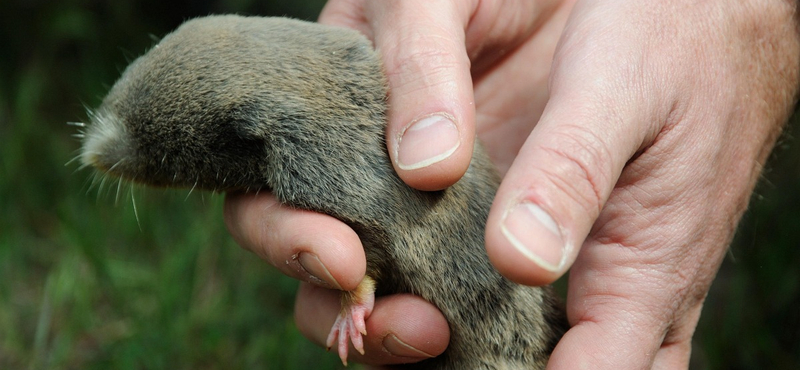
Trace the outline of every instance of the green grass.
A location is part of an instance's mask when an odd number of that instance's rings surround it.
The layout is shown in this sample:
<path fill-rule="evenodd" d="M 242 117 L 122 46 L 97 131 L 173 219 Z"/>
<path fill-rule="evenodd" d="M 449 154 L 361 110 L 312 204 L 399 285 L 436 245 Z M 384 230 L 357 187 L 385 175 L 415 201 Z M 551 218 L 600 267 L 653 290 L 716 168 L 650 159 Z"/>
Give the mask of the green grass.
<path fill-rule="evenodd" d="M 261 368 L 287 369 L 336 368 L 337 360 L 300 337 L 290 320 L 296 284 L 232 243 L 221 223 L 221 196 L 191 197 L 184 202 L 182 194 L 149 194 L 138 198 L 139 218 L 135 219 L 130 204 L 115 206 L 113 200 L 99 199 L 80 191 L 78 196 L 66 197 L 46 209 L 34 220 L 5 229 L 0 247 L 3 283 L 0 287 L 0 369 L 102 369 Z"/>
<path fill-rule="evenodd" d="M 115 207 L 102 201 L 77 197 L 74 205 L 56 206 L 53 222 L 39 235 L 11 232 L 2 245 L 4 263 L 3 276 L 2 302 L 2 358 L 12 368 L 53 368 L 98 369 L 253 368 L 304 369 L 326 356 L 299 336 L 290 321 L 295 283 L 279 275 L 252 255 L 242 251 L 230 241 L 220 222 L 221 196 L 208 197 L 205 203 L 167 194 L 139 201 L 141 231 L 129 207 Z M 315 362 L 302 362 L 305 353 L 317 353 Z"/>
<path fill-rule="evenodd" d="M 320 7 L 320 0 L 306 3 L 238 0 L 183 3 L 69 0 L 36 6 L 24 0 L 0 1 L 0 138 L 0 369 L 341 369 L 338 358 L 300 337 L 291 319 L 296 283 L 234 244 L 222 224 L 220 195 L 135 189 L 137 221 L 127 185 L 117 193 L 116 182 L 91 186 L 92 171 L 64 164 L 75 156 L 80 143 L 70 136 L 76 131 L 65 122 L 86 120 L 84 105 L 95 106 L 129 60 L 152 44 L 149 33 L 160 37 L 186 18 L 216 12 L 287 14 L 313 20 Z M 788 135 L 775 156 L 709 298 L 695 340 L 693 367 L 715 369 L 794 368 L 800 361 L 800 237 L 800 146 Z"/>
<path fill-rule="evenodd" d="M 237 11 L 236 4 L 214 3 L 210 8 L 165 12 L 160 2 L 141 3 L 64 1 L 50 7 L 30 7 L 22 1 L 0 3 L 0 46 L 5 52 L 0 61 L 0 269 L 0 369 L 333 369 L 342 367 L 337 357 L 311 344 L 298 333 L 291 319 L 297 283 L 234 244 L 225 229 L 221 218 L 223 195 L 135 189 L 137 219 L 127 184 L 118 193 L 116 181 L 91 185 L 92 170 L 78 170 L 78 163 L 67 164 L 80 145 L 67 121 L 85 121 L 84 105 L 95 106 L 129 59 L 145 50 L 152 42 L 148 34 L 162 35 L 186 17 L 208 13 L 213 6 Z M 318 1 L 292 13 L 299 17 L 313 18 L 319 7 Z"/>

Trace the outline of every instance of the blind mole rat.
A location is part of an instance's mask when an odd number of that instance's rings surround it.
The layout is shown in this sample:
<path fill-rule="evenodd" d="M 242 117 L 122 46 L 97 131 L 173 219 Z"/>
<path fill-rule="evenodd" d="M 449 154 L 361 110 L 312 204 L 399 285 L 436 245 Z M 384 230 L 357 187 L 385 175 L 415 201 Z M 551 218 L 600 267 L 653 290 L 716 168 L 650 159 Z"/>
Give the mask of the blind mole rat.
<path fill-rule="evenodd" d="M 447 318 L 452 333 L 447 351 L 435 358 L 405 367 L 417 369 L 543 369 L 552 349 L 567 327 L 565 315 L 549 288 L 524 287 L 508 281 L 493 269 L 484 250 L 485 220 L 499 181 L 486 155 L 476 146 L 470 168 L 458 183 L 440 192 L 421 192 L 408 187 L 394 172 L 384 143 L 387 87 L 378 57 L 370 42 L 356 31 L 283 18 L 212 16 L 188 21 L 128 67 L 95 112 L 90 114 L 91 124 L 86 127 L 81 156 L 82 163 L 135 182 L 157 186 L 202 188 L 216 191 L 268 189 L 285 205 L 326 213 L 344 221 L 356 231 L 364 245 L 367 261 L 367 277 L 355 292 L 343 292 L 343 310 L 329 336 L 328 347 L 338 342 L 340 356 L 346 360 L 349 339 L 360 352 L 365 319 L 372 309 L 373 294 L 414 293 L 435 304 Z"/>

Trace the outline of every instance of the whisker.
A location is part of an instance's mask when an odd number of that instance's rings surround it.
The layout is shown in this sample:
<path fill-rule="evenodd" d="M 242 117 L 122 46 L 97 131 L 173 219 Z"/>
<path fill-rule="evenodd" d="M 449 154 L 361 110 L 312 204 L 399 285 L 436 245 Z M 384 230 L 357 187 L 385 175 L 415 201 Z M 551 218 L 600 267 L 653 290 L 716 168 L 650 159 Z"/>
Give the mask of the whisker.
<path fill-rule="evenodd" d="M 101 179 L 100 181 L 98 189 L 97 200 L 99 203 L 100 197 L 101 195 L 105 186 L 108 176 L 107 176 L 104 175 L 99 178 Z"/>
<path fill-rule="evenodd" d="M 74 156 L 74 157 L 64 164 L 65 167 L 68 166 L 77 160 L 81 158 L 82 154 L 80 153 Z M 79 169 L 83 168 L 83 166 L 80 168 Z"/>
<path fill-rule="evenodd" d="M 188 200 L 189 197 L 192 193 L 196 187 L 199 180 L 200 179 L 196 179 L 196 180 L 193 186 L 192 187 L 184 200 L 184 201 Z"/>
<path fill-rule="evenodd" d="M 134 215 L 138 226 L 141 233 L 143 231 L 138 213 L 138 211 L 135 200 L 134 194 L 133 183 L 131 183 L 130 188 L 131 199 Z"/>
<path fill-rule="evenodd" d="M 77 171 L 82 170 L 86 168 L 91 166 L 90 164 L 86 163 L 81 163 L 79 167 L 75 170 Z"/>
<path fill-rule="evenodd" d="M 84 180 L 83 186 L 86 187 L 86 191 L 85 195 L 88 196 L 94 186 L 97 174 L 93 172 L 92 176 L 88 177 Z"/>
<path fill-rule="evenodd" d="M 106 171 L 108 172 L 112 172 L 115 168 L 121 164 L 122 164 L 122 160 L 119 160 Z"/>
<path fill-rule="evenodd" d="M 118 205 L 119 203 L 120 190 L 122 185 L 122 180 L 123 179 L 119 178 L 115 197 L 115 205 Z"/>

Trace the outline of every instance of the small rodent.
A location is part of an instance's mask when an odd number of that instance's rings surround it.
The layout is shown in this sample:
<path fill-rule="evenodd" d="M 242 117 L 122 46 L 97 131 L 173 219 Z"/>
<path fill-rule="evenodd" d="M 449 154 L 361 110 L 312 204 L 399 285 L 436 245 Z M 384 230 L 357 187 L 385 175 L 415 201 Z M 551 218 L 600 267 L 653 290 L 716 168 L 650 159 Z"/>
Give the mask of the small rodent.
<path fill-rule="evenodd" d="M 360 237 L 367 257 L 367 277 L 357 292 L 343 292 L 344 312 L 331 334 L 335 341 L 337 329 L 352 332 L 338 337 L 346 355 L 349 340 L 360 341 L 358 314 L 369 315 L 374 288 L 379 295 L 403 292 L 417 294 L 437 306 L 448 320 L 451 333 L 449 346 L 441 356 L 405 367 L 416 369 L 543 369 L 555 344 L 567 328 L 565 313 L 549 288 L 523 287 L 502 277 L 490 264 L 484 248 L 484 225 L 500 178 L 478 144 L 469 169 L 460 181 L 444 191 L 424 192 L 410 188 L 394 173 L 384 141 L 387 87 L 378 56 L 369 41 L 357 31 L 289 19 L 233 16 L 212 16 L 188 21 L 131 64 L 90 117 L 91 124 L 86 126 L 81 161 L 105 172 L 147 185 L 217 190 L 270 190 L 283 204 L 329 214 L 347 223 Z M 376 285 L 370 290 L 370 277 Z"/>

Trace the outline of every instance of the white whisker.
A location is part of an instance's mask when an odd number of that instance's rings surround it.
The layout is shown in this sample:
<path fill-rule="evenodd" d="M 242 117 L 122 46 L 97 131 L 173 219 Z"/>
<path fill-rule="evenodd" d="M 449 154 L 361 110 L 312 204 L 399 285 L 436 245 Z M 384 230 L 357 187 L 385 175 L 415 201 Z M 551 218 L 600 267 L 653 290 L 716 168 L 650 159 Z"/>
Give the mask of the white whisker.
<path fill-rule="evenodd" d="M 82 155 L 78 154 L 64 164 L 65 168 L 66 167 L 70 165 L 81 157 L 81 156 Z"/>
<path fill-rule="evenodd" d="M 115 205 L 117 205 L 119 204 L 120 188 L 121 190 L 122 180 L 120 177 L 118 180 L 118 184 L 116 193 L 115 198 Z"/>
<path fill-rule="evenodd" d="M 196 187 L 199 180 L 199 178 L 197 179 L 184 200 L 184 201 L 188 200 L 189 197 L 192 193 Z"/>
<path fill-rule="evenodd" d="M 109 177 L 104 175 L 100 177 L 101 179 L 98 188 L 97 200 L 99 203 L 100 198 L 106 183 L 106 181 L 108 178 Z"/>
<path fill-rule="evenodd" d="M 81 163 L 79 167 L 76 170 L 76 172 L 80 170 L 82 170 L 92 165 L 88 164 L 89 163 Z"/>
<path fill-rule="evenodd" d="M 108 168 L 107 173 L 111 173 L 119 166 L 123 164 L 123 159 L 118 160 L 115 164 Z"/>
<path fill-rule="evenodd" d="M 84 185 L 82 185 L 86 187 L 86 194 L 84 195 L 88 196 L 90 192 L 94 187 L 96 182 L 97 174 L 98 173 L 94 173 L 89 177 L 84 180 Z"/>
<path fill-rule="evenodd" d="M 133 183 L 131 183 L 131 185 L 130 189 L 132 205 L 135 218 L 140 231 L 141 233 L 142 229 L 142 228 L 135 200 L 133 188 Z"/>

